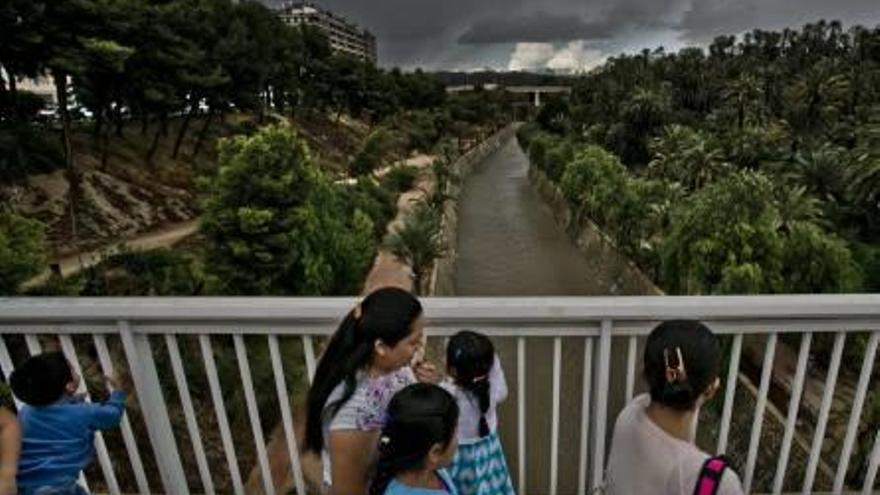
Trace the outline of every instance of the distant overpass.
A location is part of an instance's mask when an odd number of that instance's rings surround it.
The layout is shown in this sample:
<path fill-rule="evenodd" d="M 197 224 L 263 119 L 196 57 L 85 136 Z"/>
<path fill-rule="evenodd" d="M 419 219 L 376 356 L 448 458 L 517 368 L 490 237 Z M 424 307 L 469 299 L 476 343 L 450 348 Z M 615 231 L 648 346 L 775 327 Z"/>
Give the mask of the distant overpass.
<path fill-rule="evenodd" d="M 570 95 L 572 90 L 570 86 L 541 86 L 537 85 L 527 86 L 503 86 L 496 84 L 486 84 L 481 87 L 486 90 L 495 90 L 500 89 L 512 93 L 529 95 L 529 99 L 535 107 L 541 106 L 541 95 L 554 94 L 561 94 Z M 457 93 L 475 91 L 476 85 L 452 85 L 446 87 L 447 93 Z"/>

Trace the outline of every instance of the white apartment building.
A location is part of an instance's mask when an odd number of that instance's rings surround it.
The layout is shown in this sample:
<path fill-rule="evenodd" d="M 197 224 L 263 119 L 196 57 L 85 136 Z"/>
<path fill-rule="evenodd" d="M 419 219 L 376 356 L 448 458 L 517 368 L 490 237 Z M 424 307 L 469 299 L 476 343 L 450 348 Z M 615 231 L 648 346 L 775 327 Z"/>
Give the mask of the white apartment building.
<path fill-rule="evenodd" d="M 369 62 L 376 63 L 377 59 L 376 38 L 372 33 L 340 16 L 309 2 L 289 2 L 281 7 L 278 12 L 281 19 L 291 26 L 306 25 L 320 29 L 327 36 L 332 49 L 336 52 L 349 54 Z"/>

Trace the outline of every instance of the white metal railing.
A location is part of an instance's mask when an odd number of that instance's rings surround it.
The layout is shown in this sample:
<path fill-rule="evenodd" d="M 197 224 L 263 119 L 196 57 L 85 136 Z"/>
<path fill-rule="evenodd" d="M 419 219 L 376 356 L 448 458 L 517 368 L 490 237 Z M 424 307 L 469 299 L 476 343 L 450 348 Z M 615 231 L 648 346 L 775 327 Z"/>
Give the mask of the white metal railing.
<path fill-rule="evenodd" d="M 880 457 L 880 430 L 864 437 L 862 442 L 873 442 L 872 455 L 864 470 L 864 487 L 845 486 L 880 339 L 880 295 L 817 295 L 811 296 L 553 298 L 429 298 L 424 300 L 430 337 L 445 337 L 462 328 L 472 328 L 502 340 L 511 338 L 516 350 L 516 418 L 506 417 L 502 421 L 516 421 L 517 466 L 510 466 L 519 487 L 526 486 L 529 463 L 527 429 L 527 343 L 535 339 L 552 342 L 552 384 L 548 494 L 559 493 L 560 432 L 578 432 L 577 492 L 583 494 L 602 482 L 606 457 L 609 419 L 609 382 L 612 372 L 612 339 L 625 342 L 625 399 L 635 394 L 638 342 L 660 319 L 693 318 L 705 321 L 716 333 L 733 336 L 717 445 L 718 453 L 727 451 L 744 336 L 763 333 L 767 338 L 744 472 L 740 473 L 748 492 L 759 469 L 775 469 L 772 493 L 781 493 L 787 472 L 813 335 L 832 332 L 835 338 L 801 492 L 812 493 L 820 460 L 834 468 L 833 493 L 856 489 L 864 494 L 873 493 Z M 16 366 L 7 343 L 23 335 L 27 354 L 41 352 L 40 335 L 58 335 L 61 349 L 78 371 L 81 365 L 72 337 L 91 336 L 103 373 L 110 374 L 113 366 L 106 337 L 120 338 L 125 360 L 130 370 L 160 479 L 148 479 L 129 418 L 121 426 L 128 459 L 112 459 L 101 434 L 97 438 L 98 459 L 108 492 L 121 493 L 113 463 L 130 463 L 137 491 L 147 495 L 160 483 L 166 493 L 215 492 L 216 472 L 227 469 L 233 493 L 246 492 L 232 433 L 245 425 L 230 425 L 211 338 L 232 338 L 264 493 L 275 493 L 245 339 L 266 338 L 287 450 L 297 493 L 305 492 L 285 369 L 278 338 L 300 338 L 307 379 L 314 375 L 316 359 L 313 337 L 328 336 L 356 300 L 352 298 L 0 298 L 0 367 L 7 376 Z M 777 466 L 756 466 L 778 337 L 785 333 L 803 333 L 784 429 Z M 842 445 L 837 457 L 822 459 L 822 449 L 847 336 L 857 332 L 869 335 Z M 178 342 L 181 337 L 197 338 L 227 466 L 209 463 Z M 201 486 L 188 486 L 166 402 L 176 394 L 162 389 L 155 360 L 156 351 L 149 337 L 164 340 Z M 561 417 L 560 406 L 564 342 L 584 342 L 578 417 Z"/>

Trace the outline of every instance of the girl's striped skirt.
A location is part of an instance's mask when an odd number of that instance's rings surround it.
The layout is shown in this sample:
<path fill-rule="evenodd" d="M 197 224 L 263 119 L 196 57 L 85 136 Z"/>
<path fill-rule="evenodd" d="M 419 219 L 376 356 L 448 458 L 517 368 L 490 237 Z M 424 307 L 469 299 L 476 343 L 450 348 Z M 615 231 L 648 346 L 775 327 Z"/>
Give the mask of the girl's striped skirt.
<path fill-rule="evenodd" d="M 456 455 L 452 463 L 447 470 L 457 487 L 460 495 L 515 495 L 507 465 L 497 432 L 493 432 L 474 443 L 460 444 Z"/>

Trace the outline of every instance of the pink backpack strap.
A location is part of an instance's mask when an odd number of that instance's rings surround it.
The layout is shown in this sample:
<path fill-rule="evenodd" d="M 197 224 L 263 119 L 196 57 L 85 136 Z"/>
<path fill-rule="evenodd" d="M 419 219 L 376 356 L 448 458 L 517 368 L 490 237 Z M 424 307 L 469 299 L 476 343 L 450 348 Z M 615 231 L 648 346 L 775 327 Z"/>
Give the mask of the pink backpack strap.
<path fill-rule="evenodd" d="M 720 489 L 722 476 L 724 472 L 728 467 L 728 461 L 722 456 L 716 456 L 706 460 L 702 467 L 694 489 L 694 495 L 716 495 Z"/>

